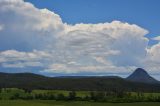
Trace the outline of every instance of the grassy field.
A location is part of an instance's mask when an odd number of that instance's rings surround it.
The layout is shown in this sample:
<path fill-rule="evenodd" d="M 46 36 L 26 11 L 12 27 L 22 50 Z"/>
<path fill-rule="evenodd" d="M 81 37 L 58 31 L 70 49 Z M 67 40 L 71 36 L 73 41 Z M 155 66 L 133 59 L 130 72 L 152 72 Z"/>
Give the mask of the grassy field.
<path fill-rule="evenodd" d="M 160 103 L 102 103 L 86 102 L 71 102 L 55 101 L 43 101 L 45 100 L 41 101 L 43 100 L 36 101 L 34 100 L 30 101 L 14 100 L 15 101 L 11 100 L 13 101 L 0 101 L 0 106 L 160 106 Z"/>

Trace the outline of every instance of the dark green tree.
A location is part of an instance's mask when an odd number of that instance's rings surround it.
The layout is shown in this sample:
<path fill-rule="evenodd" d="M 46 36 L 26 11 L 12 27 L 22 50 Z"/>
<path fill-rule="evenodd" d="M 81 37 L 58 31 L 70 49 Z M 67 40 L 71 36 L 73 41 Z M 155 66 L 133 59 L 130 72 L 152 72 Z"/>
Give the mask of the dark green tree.
<path fill-rule="evenodd" d="M 75 100 L 76 98 L 76 92 L 75 91 L 71 91 L 70 93 L 69 91 L 68 99 L 71 100 Z"/>

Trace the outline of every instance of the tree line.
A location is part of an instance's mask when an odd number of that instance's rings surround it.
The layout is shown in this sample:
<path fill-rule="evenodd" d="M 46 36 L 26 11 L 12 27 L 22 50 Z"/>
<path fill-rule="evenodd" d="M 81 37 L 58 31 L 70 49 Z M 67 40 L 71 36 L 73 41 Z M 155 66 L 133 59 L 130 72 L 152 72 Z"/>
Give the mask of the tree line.
<path fill-rule="evenodd" d="M 33 94 L 31 90 L 25 89 L 24 90 L 25 96 L 23 96 L 19 93 L 18 92 L 13 94 L 9 99 L 10 100 L 48 100 L 65 101 L 84 101 L 101 102 L 115 102 L 119 103 L 130 102 L 160 102 L 160 96 L 154 96 L 154 94 L 151 94 L 147 96 L 146 97 L 145 93 L 141 92 L 134 92 L 134 96 L 132 92 L 126 92 L 122 90 L 106 91 L 90 91 L 87 95 L 83 96 L 78 96 L 76 91 L 70 91 L 69 90 L 68 95 L 64 95 L 64 93 L 61 93 L 55 94 L 47 92 L 48 93 L 41 93 Z M 0 97 L 1 100 L 3 98 L 1 97 Z M 2 92 L 0 89 L 0 93 Z M 8 93 L 10 92 L 6 90 Z"/>

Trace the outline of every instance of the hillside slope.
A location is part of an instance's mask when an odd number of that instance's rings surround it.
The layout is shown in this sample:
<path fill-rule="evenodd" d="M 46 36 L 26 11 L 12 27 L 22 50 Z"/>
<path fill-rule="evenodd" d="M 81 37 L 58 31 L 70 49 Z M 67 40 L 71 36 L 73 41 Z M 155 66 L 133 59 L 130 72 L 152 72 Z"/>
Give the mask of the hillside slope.
<path fill-rule="evenodd" d="M 145 83 L 156 84 L 160 82 L 158 81 L 152 77 L 146 72 L 148 71 L 145 71 L 145 70 L 141 68 L 137 68 L 130 76 L 126 78 L 127 80 L 135 82 L 140 82 Z"/>
<path fill-rule="evenodd" d="M 30 73 L 22 73 L 14 74 L 4 73 L 0 73 L 0 87 L 3 88 L 16 88 L 35 89 L 45 89 L 64 90 L 84 90 L 88 91 L 95 90 L 116 90 L 135 91 L 140 91 L 149 92 L 153 91 L 156 92 L 160 92 L 160 85 L 158 84 L 148 84 L 135 82 L 131 82 L 119 77 L 76 77 L 63 77 L 47 77 Z"/>

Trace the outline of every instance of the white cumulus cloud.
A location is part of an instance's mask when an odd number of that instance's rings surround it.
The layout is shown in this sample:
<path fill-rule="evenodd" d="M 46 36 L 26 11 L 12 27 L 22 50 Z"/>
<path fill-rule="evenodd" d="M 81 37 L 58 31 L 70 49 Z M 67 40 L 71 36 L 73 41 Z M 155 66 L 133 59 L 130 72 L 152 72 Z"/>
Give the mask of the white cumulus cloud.
<path fill-rule="evenodd" d="M 160 36 L 156 36 L 158 37 L 151 38 L 154 40 L 160 41 Z"/>
<path fill-rule="evenodd" d="M 0 66 L 4 68 L 17 68 L 36 67 L 40 67 L 43 69 L 39 72 L 46 73 L 46 72 L 53 73 L 70 73 L 68 74 L 77 73 L 113 73 L 118 74 L 129 73 L 133 69 L 137 67 L 142 67 L 153 66 L 159 62 L 158 58 L 160 53 L 159 44 L 153 45 L 150 49 L 148 46 L 149 39 L 145 36 L 149 31 L 135 24 L 131 24 L 126 22 L 116 21 L 102 23 L 92 24 L 79 23 L 74 25 L 71 25 L 63 22 L 60 16 L 52 11 L 52 12 L 47 9 L 39 9 L 30 3 L 26 2 L 22 0 L 1 0 L 0 3 L 0 54 Z M 156 37 L 155 40 L 159 40 L 159 37 Z"/>

